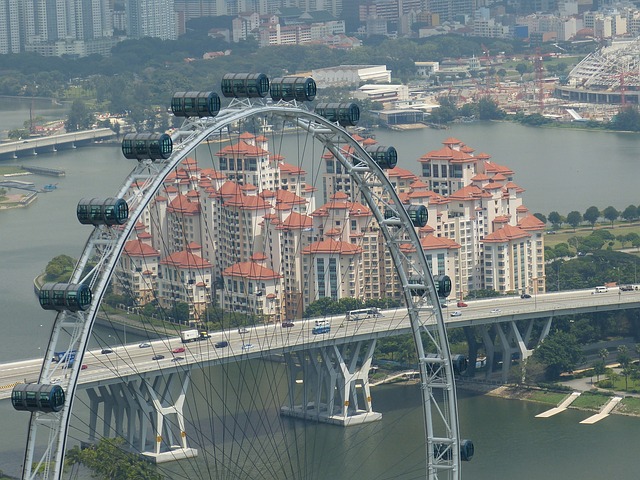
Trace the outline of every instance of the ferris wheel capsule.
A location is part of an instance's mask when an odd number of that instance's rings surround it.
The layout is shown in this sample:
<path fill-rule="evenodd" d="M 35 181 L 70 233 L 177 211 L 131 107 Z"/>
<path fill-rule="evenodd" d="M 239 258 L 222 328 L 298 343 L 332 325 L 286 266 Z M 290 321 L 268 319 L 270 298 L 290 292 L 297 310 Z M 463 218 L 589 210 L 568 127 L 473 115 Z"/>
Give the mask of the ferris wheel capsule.
<path fill-rule="evenodd" d="M 446 275 L 434 275 L 433 277 L 437 292 L 439 298 L 445 298 L 449 296 L 451 292 L 452 287 L 452 283 L 450 277 Z"/>
<path fill-rule="evenodd" d="M 325 118 L 331 122 L 336 122 L 343 127 L 348 126 L 356 126 L 359 121 L 360 115 L 360 111 L 358 105 L 355 103 L 318 103 L 315 108 L 315 113 Z"/>
<path fill-rule="evenodd" d="M 90 225 L 106 225 L 110 226 L 117 225 L 123 225 L 128 220 L 129 210 L 127 202 L 121 198 L 110 197 L 105 199 L 99 198 L 84 198 L 80 200 L 77 206 L 77 218 L 81 224 Z"/>
<path fill-rule="evenodd" d="M 270 89 L 271 98 L 275 101 L 283 100 L 288 101 L 296 100 L 301 102 L 314 100 L 317 92 L 317 87 L 315 82 L 311 77 L 293 76 L 285 76 L 271 80 Z"/>
<path fill-rule="evenodd" d="M 214 117 L 218 115 L 221 107 L 220 99 L 217 93 L 213 92 L 175 92 L 171 101 L 171 109 L 174 115 L 178 117 Z"/>
<path fill-rule="evenodd" d="M 170 136 L 164 133 L 159 134 L 155 133 L 133 133 L 124 135 L 121 147 L 123 154 L 127 159 L 146 160 L 165 160 L 169 158 L 173 150 L 173 142 Z"/>
<path fill-rule="evenodd" d="M 383 169 L 393 169 L 397 164 L 398 159 L 398 155 L 396 149 L 392 146 L 371 145 L 373 146 L 366 146 L 365 150 L 378 165 Z"/>
<path fill-rule="evenodd" d="M 84 284 L 73 284 L 72 283 L 47 283 L 42 286 L 39 293 L 39 302 L 42 308 L 46 310 L 69 311 L 74 312 L 87 310 L 91 304 L 92 298 L 92 293 L 90 288 Z"/>
<path fill-rule="evenodd" d="M 64 391 L 60 385 L 55 385 L 34 383 L 20 384 L 14 386 L 11 397 L 13 408 L 19 411 L 40 412 L 47 413 L 58 412 L 63 408 L 65 400 L 65 395 Z"/>
<path fill-rule="evenodd" d="M 225 74 L 221 82 L 221 90 L 223 95 L 228 98 L 264 98 L 269 92 L 270 80 L 264 73 L 236 73 L 234 74 Z"/>

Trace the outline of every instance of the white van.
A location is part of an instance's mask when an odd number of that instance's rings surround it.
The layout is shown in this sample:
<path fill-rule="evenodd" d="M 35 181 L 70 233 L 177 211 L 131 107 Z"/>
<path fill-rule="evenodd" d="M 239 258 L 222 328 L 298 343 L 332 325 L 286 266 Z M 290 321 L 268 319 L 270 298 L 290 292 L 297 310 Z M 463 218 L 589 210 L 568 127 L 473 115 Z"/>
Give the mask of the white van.
<path fill-rule="evenodd" d="M 320 320 L 316 320 L 315 323 L 316 326 L 330 326 L 330 321 L 322 319 Z"/>
<path fill-rule="evenodd" d="M 596 286 L 595 289 L 594 293 L 606 293 L 608 290 L 609 289 L 605 286 Z"/>

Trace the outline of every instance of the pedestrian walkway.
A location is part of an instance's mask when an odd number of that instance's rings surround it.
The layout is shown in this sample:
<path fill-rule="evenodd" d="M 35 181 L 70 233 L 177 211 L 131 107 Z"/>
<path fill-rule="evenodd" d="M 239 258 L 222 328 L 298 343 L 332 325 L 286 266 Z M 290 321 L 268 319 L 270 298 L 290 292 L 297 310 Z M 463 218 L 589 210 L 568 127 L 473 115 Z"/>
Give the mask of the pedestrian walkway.
<path fill-rule="evenodd" d="M 611 398 L 607 404 L 603 407 L 599 413 L 585 419 L 580 422 L 582 424 L 593 424 L 607 417 L 609 414 L 622 399 L 622 397 L 616 396 Z"/>
<path fill-rule="evenodd" d="M 566 398 L 556 407 L 536 415 L 537 418 L 547 418 L 562 412 L 566 410 L 570 404 L 574 401 L 580 396 L 581 392 L 573 392 Z"/>

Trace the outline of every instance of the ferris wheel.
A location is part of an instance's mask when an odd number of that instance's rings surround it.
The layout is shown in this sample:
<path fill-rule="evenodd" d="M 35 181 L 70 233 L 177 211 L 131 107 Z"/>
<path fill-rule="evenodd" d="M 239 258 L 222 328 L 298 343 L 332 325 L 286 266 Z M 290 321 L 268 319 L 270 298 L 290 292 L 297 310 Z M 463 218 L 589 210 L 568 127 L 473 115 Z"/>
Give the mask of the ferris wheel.
<path fill-rule="evenodd" d="M 57 312 L 38 383 L 16 385 L 12 395 L 14 408 L 31 412 L 23 478 L 62 478 L 65 452 L 72 442 L 122 435 L 130 451 L 145 454 L 177 479 L 181 474 L 165 460 L 197 458 L 182 474 L 211 478 L 322 478 L 312 457 L 347 451 L 318 453 L 318 423 L 337 423 L 355 430 L 360 440 L 368 433 L 364 425 L 380 420 L 370 388 L 370 368 L 377 343 L 402 332 L 414 342 L 425 435 L 413 440 L 421 457 L 420 474 L 405 478 L 461 479 L 460 461 L 473 457 L 473 443 L 460 439 L 454 375 L 464 368 L 450 353 L 440 301 L 450 293 L 451 281 L 441 272 L 434 278 L 417 231 L 427 225 L 427 207 L 405 203 L 388 176 L 399 160 L 396 149 L 348 132 L 359 121 L 359 107 L 353 103 L 315 102 L 316 86 L 311 78 L 288 76 L 270 80 L 265 74 L 225 74 L 220 91 L 230 101 L 224 109 L 216 92 L 176 92 L 171 101 L 172 113 L 183 122 L 169 134 L 125 134 L 121 152 L 136 164 L 116 195 L 79 200 L 77 220 L 93 228 L 69 282 L 43 284 L 39 297 L 41 307 Z M 125 324 L 149 334 L 147 339 L 115 348 L 102 338 L 103 348 L 88 348 L 97 317 L 117 325 L 123 315 Z M 303 316 L 308 307 L 349 298 L 352 315 L 321 309 L 309 320 Z M 401 306 L 371 306 L 383 296 L 397 300 Z M 80 401 L 91 420 L 80 420 L 73 407 Z M 356 449 L 351 456 L 371 464 L 371 451 L 365 459 Z M 114 306 L 113 298 L 126 299 Z"/>

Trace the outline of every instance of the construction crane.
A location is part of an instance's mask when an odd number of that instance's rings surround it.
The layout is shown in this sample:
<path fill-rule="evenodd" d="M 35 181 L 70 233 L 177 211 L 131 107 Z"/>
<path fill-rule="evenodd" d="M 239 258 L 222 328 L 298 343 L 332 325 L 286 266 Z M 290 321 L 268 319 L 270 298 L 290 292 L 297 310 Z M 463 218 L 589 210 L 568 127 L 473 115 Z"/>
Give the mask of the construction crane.
<path fill-rule="evenodd" d="M 625 77 L 630 76 L 637 76 L 640 72 L 632 71 L 621 71 L 619 74 L 620 98 L 620 102 L 623 109 L 626 105 L 626 91 L 627 85 L 625 82 Z"/>

